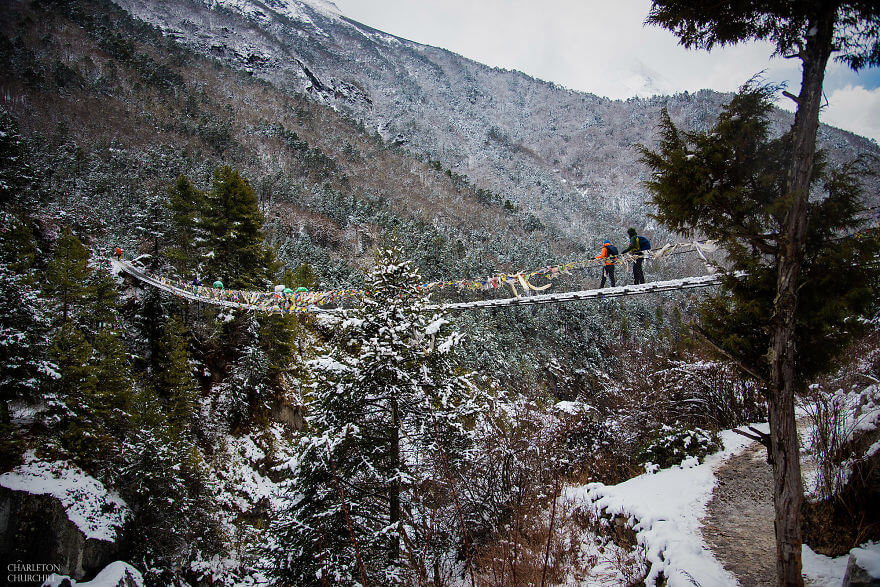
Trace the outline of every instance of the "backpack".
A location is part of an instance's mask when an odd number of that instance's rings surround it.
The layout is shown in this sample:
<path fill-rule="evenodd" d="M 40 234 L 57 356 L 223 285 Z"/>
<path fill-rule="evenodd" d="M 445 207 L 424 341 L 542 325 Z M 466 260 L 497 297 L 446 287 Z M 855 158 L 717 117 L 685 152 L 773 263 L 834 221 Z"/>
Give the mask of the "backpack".
<path fill-rule="evenodd" d="M 605 245 L 605 247 L 607 251 L 607 255 L 610 256 L 617 256 L 619 253 L 617 247 L 611 244 L 607 244 L 609 245 Z"/>
<path fill-rule="evenodd" d="M 645 237 L 640 235 L 638 236 L 639 244 L 639 250 L 642 251 L 651 249 L 651 245 L 650 240 Z"/>

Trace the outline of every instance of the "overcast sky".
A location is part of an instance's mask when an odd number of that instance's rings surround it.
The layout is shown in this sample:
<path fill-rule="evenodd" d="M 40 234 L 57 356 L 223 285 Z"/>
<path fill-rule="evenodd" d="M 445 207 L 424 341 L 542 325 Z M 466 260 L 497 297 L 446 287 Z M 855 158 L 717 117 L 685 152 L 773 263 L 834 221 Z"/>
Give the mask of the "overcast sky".
<path fill-rule="evenodd" d="M 757 42 L 710 52 L 685 50 L 678 45 L 676 37 L 662 28 L 642 26 L 651 5 L 650 0 L 385 0 L 333 0 L 344 16 L 388 33 L 421 43 L 441 47 L 488 65 L 518 70 L 565 87 L 617 99 L 707 88 L 722 91 L 734 91 L 757 72 L 764 71 L 767 81 L 786 82 L 789 91 L 797 95 L 800 84 L 799 60 L 771 59 L 772 46 Z M 880 141 L 880 70 L 873 68 L 857 74 L 836 63 L 826 71 L 825 93 L 830 105 L 822 112 L 822 121 Z M 792 111 L 793 103 L 782 97 L 777 105 Z"/>

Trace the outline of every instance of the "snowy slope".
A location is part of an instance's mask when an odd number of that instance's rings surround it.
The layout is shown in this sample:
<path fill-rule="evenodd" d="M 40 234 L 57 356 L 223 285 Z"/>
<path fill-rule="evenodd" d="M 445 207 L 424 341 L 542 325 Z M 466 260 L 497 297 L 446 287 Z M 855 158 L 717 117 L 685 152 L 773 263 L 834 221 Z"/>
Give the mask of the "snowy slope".
<path fill-rule="evenodd" d="M 718 562 L 701 535 L 701 523 L 716 483 L 714 472 L 731 456 L 744 450 L 751 441 L 729 430 L 721 433 L 724 449 L 710 456 L 700 465 L 694 458 L 687 459 L 679 466 L 644 474 L 614 486 L 595 483 L 567 489 L 566 496 L 583 507 L 610 515 L 621 515 L 629 519 L 640 545 L 645 548 L 649 572 L 646 583 L 653 586 L 662 572 L 670 587 L 699 585 L 736 586 L 739 582 Z M 803 546 L 803 574 L 807 585 L 836 587 L 842 583 L 848 556 L 833 558 L 814 553 L 807 545 Z M 866 568 L 880 570 L 880 543 L 867 543 L 851 551 Z M 593 569 L 596 574 L 607 573 L 607 569 Z M 755 426 L 767 432 L 767 424 Z"/>
<path fill-rule="evenodd" d="M 88 475 L 74 465 L 60 461 L 49 462 L 37 460 L 32 453 L 28 453 L 26 463 L 9 472 L 0 475 L 0 486 L 16 491 L 21 491 L 38 495 L 49 495 L 59 500 L 65 509 L 68 517 L 79 529 L 86 538 L 111 542 L 115 541 L 130 512 L 126 503 L 114 492 L 107 490 L 102 483 Z"/>
<path fill-rule="evenodd" d="M 647 582 L 653 585 L 661 572 L 667 578 L 669 587 L 693 585 L 691 578 L 701 585 L 736 585 L 736 581 L 714 557 L 700 534 L 700 520 L 704 515 L 715 484 L 714 470 L 729 456 L 743 449 L 749 441 L 729 430 L 722 434 L 724 449 L 720 452 L 710 456 L 701 464 L 691 457 L 680 466 L 642 475 L 615 486 L 594 483 L 568 490 L 568 495 L 578 501 L 588 503 L 596 512 L 604 510 L 610 515 L 621 514 L 632 518 L 639 543 L 645 546 L 650 569 Z"/>
<path fill-rule="evenodd" d="M 150 23 L 188 47 L 295 92 L 302 92 L 356 119 L 387 140 L 403 143 L 406 149 L 425 155 L 483 188 L 502 194 L 568 234 L 598 233 L 610 223 L 625 228 L 629 222 L 644 222 L 646 194 L 641 183 L 647 171 L 639 161 L 638 144 L 652 144 L 661 107 L 667 107 L 673 119 L 689 128 L 706 129 L 728 96 L 709 91 L 645 100 L 614 101 L 556 86 L 517 72 L 488 67 L 447 51 L 399 38 L 348 19 L 331 3 L 320 0 L 167 0 L 113 0 L 130 13 Z M 819 140 L 834 150 L 853 152 L 877 147 L 855 136 L 822 127 Z M 790 125 L 790 115 L 779 113 L 778 131 Z"/>

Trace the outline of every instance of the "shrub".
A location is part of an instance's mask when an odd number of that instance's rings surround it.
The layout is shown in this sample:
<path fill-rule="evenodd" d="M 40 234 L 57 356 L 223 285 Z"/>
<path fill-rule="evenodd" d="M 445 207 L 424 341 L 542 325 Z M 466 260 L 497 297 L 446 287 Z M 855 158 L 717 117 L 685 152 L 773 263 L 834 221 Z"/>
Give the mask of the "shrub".
<path fill-rule="evenodd" d="M 716 432 L 710 432 L 700 428 L 687 429 L 676 426 L 663 425 L 658 432 L 654 440 L 640 453 L 638 460 L 643 463 L 652 463 L 661 467 L 665 468 L 680 464 L 685 458 L 696 457 L 701 463 L 705 456 L 721 449 L 722 447 L 719 436 Z"/>

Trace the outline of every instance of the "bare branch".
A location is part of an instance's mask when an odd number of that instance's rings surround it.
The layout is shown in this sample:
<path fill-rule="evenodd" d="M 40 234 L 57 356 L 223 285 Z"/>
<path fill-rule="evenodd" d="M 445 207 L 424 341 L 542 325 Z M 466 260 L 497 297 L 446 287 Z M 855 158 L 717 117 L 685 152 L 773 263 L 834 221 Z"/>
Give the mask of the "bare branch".
<path fill-rule="evenodd" d="M 796 103 L 797 105 L 801 105 L 800 99 L 789 92 L 783 89 L 782 94 L 782 95 L 790 99 Z"/>
<path fill-rule="evenodd" d="M 757 370 L 745 364 L 742 360 L 735 357 L 715 343 L 709 336 L 704 329 L 694 322 L 691 322 L 689 326 L 717 351 L 735 363 L 741 369 L 753 377 L 758 381 L 762 383 L 766 383 L 766 378 L 758 373 Z"/>

